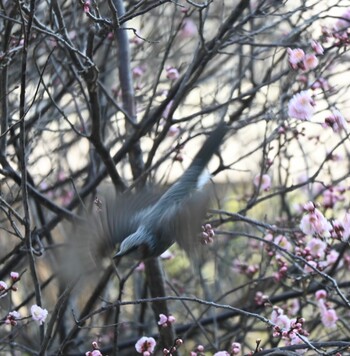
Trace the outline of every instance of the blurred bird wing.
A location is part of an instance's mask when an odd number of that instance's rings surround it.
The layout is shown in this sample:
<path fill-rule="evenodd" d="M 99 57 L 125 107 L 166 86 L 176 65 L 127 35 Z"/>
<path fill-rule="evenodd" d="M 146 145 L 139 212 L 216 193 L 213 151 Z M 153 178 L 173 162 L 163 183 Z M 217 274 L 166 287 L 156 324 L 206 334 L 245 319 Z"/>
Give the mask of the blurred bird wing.
<path fill-rule="evenodd" d="M 195 255 L 201 246 L 201 235 L 200 237 L 201 227 L 204 222 L 208 208 L 210 204 L 211 196 L 209 186 L 204 189 L 196 192 L 186 199 L 181 205 L 176 213 L 174 213 L 170 220 L 167 219 L 163 222 L 168 225 L 165 230 L 167 234 L 171 235 L 180 246 L 183 249 L 191 256 Z"/>
<path fill-rule="evenodd" d="M 136 231 L 139 225 L 147 211 L 159 198 L 160 194 L 159 190 L 153 189 L 146 189 L 140 192 L 135 193 L 117 194 L 112 186 L 102 187 L 97 193 L 93 203 L 85 202 L 86 208 L 82 215 L 84 222 L 75 223 L 66 229 L 67 241 L 67 245 L 60 257 L 60 268 L 62 273 L 66 279 L 70 279 L 74 276 L 88 273 L 95 269 L 100 270 L 101 261 L 106 257 L 112 257 L 117 244 L 121 243 L 126 237 Z"/>
<path fill-rule="evenodd" d="M 101 200 L 102 205 L 100 211 L 93 212 L 93 214 L 98 221 L 96 225 L 100 228 L 99 235 L 107 240 L 108 245 L 114 248 L 116 244 L 120 244 L 125 238 L 136 231 L 148 210 L 156 203 L 160 196 L 160 191 L 154 188 L 142 189 L 144 190 L 132 193 L 117 194 L 112 187 L 108 187 L 108 188 L 98 193 L 98 199 Z M 91 221 L 95 221 L 92 217 Z"/>

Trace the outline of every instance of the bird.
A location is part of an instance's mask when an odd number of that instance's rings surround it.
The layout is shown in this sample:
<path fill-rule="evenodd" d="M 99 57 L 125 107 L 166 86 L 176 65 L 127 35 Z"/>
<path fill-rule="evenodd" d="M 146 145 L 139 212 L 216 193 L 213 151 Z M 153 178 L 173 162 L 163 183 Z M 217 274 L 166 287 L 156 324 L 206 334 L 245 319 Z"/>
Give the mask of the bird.
<path fill-rule="evenodd" d="M 142 260 L 159 256 L 173 244 L 177 242 L 187 250 L 193 247 L 193 235 L 199 232 L 203 219 L 205 215 L 208 201 L 208 195 L 203 191 L 203 187 L 210 176 L 205 171 L 207 165 L 212 157 L 219 148 L 228 130 L 226 123 L 223 120 L 208 137 L 188 168 L 178 180 L 153 204 L 149 204 L 143 209 L 135 214 L 132 220 L 133 225 L 137 227 L 134 232 L 123 238 L 120 244 L 119 250 L 114 254 L 113 258 L 117 260 L 126 255 L 132 255 L 136 259 Z M 111 235 L 118 226 L 115 226 L 110 230 Z"/>
<path fill-rule="evenodd" d="M 193 256 L 197 254 L 200 241 L 199 234 L 205 217 L 210 199 L 210 195 L 205 186 L 210 177 L 205 168 L 212 157 L 218 150 L 228 130 L 228 125 L 222 120 L 209 135 L 189 166 L 178 180 L 164 192 L 157 187 L 147 187 L 133 192 L 117 193 L 112 185 L 102 187 L 97 193 L 94 205 L 95 209 L 90 209 L 85 217 L 85 223 L 75 226 L 75 243 L 72 244 L 66 257 L 69 271 L 86 271 L 91 269 L 98 269 L 102 258 L 112 258 L 117 265 L 121 258 L 127 258 L 133 262 L 142 261 L 154 257 L 158 257 L 176 242 L 187 252 Z"/>

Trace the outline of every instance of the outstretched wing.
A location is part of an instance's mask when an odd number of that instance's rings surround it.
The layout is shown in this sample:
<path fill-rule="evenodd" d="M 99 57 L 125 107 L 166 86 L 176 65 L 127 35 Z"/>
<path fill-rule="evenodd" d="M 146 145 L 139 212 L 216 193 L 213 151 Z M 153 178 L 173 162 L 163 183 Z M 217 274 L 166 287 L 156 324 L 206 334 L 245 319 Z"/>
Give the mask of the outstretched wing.
<path fill-rule="evenodd" d="M 180 208 L 173 216 L 171 220 L 165 218 L 163 232 L 166 235 L 171 235 L 184 251 L 193 257 L 201 246 L 201 240 L 200 236 L 201 228 L 205 219 L 211 200 L 211 191 L 210 187 L 206 187 L 201 190 L 194 193 L 183 201 Z"/>
<path fill-rule="evenodd" d="M 152 188 L 144 189 L 140 191 L 131 193 L 117 194 L 112 186 L 107 186 L 97 194 L 97 198 L 100 202 L 100 207 L 95 207 L 94 212 L 90 213 L 89 220 L 95 225 L 98 229 L 98 240 L 99 248 L 104 255 L 110 255 L 112 250 L 116 245 L 121 243 L 125 238 L 136 231 L 140 224 L 146 211 L 156 203 L 161 195 L 159 190 Z"/>
<path fill-rule="evenodd" d="M 140 192 L 121 194 L 116 194 L 114 187 L 110 185 L 102 188 L 97 192 L 93 202 L 87 203 L 85 211 L 80 213 L 83 217 L 84 222 L 74 224 L 66 229 L 66 247 L 62 249 L 59 258 L 60 273 L 65 279 L 69 280 L 75 276 L 87 274 L 91 273 L 95 270 L 101 270 L 101 261 L 107 257 L 112 257 L 117 245 L 129 235 L 136 231 L 145 212 L 149 207 L 154 205 L 159 198 L 160 194 L 159 190 L 153 189 L 145 189 Z"/>

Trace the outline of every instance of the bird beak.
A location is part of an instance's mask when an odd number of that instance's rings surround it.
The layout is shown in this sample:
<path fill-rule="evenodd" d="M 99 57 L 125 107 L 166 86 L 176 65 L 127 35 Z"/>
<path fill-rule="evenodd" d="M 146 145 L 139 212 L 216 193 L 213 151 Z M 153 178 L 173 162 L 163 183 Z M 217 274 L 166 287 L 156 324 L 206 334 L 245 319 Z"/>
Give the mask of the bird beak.
<path fill-rule="evenodd" d="M 113 257 L 113 259 L 118 259 L 124 255 L 125 254 L 120 251 L 118 251 Z"/>

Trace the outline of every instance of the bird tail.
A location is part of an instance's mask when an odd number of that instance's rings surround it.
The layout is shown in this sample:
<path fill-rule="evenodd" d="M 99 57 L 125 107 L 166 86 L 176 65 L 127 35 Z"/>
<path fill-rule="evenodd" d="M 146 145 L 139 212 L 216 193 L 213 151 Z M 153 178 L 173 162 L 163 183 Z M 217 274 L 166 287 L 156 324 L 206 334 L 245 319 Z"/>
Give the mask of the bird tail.
<path fill-rule="evenodd" d="M 228 129 L 227 125 L 222 121 L 218 126 L 209 136 L 202 147 L 197 154 L 191 164 L 182 176 L 160 199 L 154 208 L 151 212 L 154 218 L 165 215 L 169 216 L 173 214 L 164 214 L 171 206 L 177 211 L 178 206 L 184 199 L 188 199 L 197 189 L 201 174 L 215 152 L 219 147 Z"/>
<path fill-rule="evenodd" d="M 220 146 L 223 139 L 229 128 L 223 120 L 217 127 L 209 136 L 201 148 L 196 155 L 189 168 L 188 167 L 188 171 L 192 171 L 192 168 L 196 167 L 201 172 L 209 162 L 213 154 L 217 151 Z"/>

